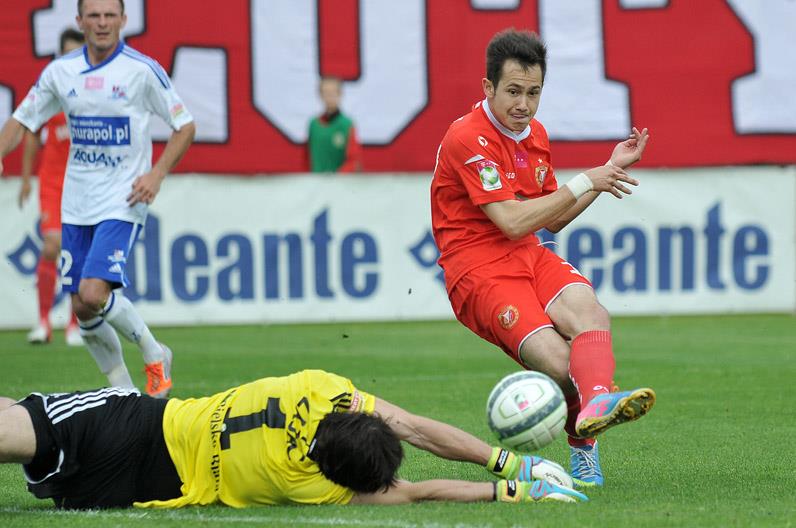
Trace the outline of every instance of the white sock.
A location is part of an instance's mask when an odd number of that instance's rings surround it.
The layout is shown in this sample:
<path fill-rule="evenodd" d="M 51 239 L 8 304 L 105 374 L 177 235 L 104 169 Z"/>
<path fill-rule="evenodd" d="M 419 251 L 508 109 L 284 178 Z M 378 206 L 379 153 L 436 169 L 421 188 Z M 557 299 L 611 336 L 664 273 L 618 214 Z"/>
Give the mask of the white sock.
<path fill-rule="evenodd" d="M 117 334 L 100 316 L 87 321 L 79 321 L 80 333 L 86 346 L 103 374 L 107 376 L 110 385 L 125 388 L 135 388 L 123 359 L 121 343 Z"/>
<path fill-rule="evenodd" d="M 156 340 L 130 301 L 119 291 L 111 292 L 101 316 L 123 336 L 130 341 L 138 345 L 142 353 L 145 363 L 149 364 L 165 360 L 165 355 L 161 346 Z"/>

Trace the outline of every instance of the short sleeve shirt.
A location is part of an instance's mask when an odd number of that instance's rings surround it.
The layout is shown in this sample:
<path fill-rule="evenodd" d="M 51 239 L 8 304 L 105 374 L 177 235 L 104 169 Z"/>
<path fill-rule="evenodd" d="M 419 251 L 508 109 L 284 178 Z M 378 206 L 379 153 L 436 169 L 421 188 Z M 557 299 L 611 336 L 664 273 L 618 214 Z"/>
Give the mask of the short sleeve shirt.
<path fill-rule="evenodd" d="M 439 148 L 431 189 L 432 226 L 435 240 L 440 251 L 439 265 L 445 270 L 446 285 L 449 291 L 467 271 L 498 259 L 518 247 L 529 244 L 538 244 L 538 239 L 533 233 L 518 240 L 509 240 L 481 209 L 481 205 L 500 201 L 533 199 L 554 192 L 558 187 L 552 166 L 548 136 L 543 126 L 533 119 L 526 130 L 518 134 L 506 129 L 493 116 L 485 100 L 475 105 L 470 113 L 455 121 L 449 128 Z"/>
<path fill-rule="evenodd" d="M 136 178 L 148 172 L 152 165 L 152 145 L 149 120 L 154 113 L 176 131 L 193 120 L 163 69 L 156 61 L 127 46 L 122 42 L 106 60 L 96 65 L 90 65 L 85 47 L 69 53 L 50 63 L 12 116 L 31 131 L 36 131 L 62 108 L 66 115 L 71 142 L 62 200 L 62 219 L 64 223 L 80 225 L 95 225 L 103 220 L 114 219 L 140 223 L 144 221 L 147 210 L 146 204 L 128 205 L 126 199 Z"/>

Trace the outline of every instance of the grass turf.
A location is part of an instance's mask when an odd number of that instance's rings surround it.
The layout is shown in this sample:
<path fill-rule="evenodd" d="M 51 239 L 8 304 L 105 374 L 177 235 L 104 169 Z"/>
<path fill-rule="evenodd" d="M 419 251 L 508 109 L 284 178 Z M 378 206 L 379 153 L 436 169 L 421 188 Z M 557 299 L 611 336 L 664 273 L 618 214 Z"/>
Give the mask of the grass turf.
<path fill-rule="evenodd" d="M 716 317 L 618 318 L 613 322 L 618 384 L 626 389 L 645 384 L 656 389 L 659 400 L 650 415 L 639 422 L 613 429 L 601 439 L 601 456 L 607 484 L 605 488 L 586 492 L 592 501 L 582 504 L 450 504 L 432 503 L 386 507 L 353 506 L 230 508 L 214 507 L 164 511 L 118 510 L 102 512 L 59 512 L 26 492 L 20 469 L 12 465 L 0 466 L 0 526 L 136 526 L 232 525 L 396 527 L 569 526 L 792 526 L 796 524 L 794 423 L 793 381 L 796 376 L 796 317 L 788 315 L 741 315 Z M 453 423 L 483 438 L 491 439 L 483 413 L 487 394 L 499 377 L 518 368 L 502 353 L 453 322 L 395 323 L 173 328 L 156 329 L 156 335 L 175 350 L 175 397 L 205 395 L 258 377 L 285 374 L 304 368 L 322 368 L 350 377 L 360 387 L 415 412 Z M 0 332 L 0 355 L 4 367 L 0 382 L 0 395 L 19 398 L 32 391 L 49 392 L 94 388 L 105 383 L 85 349 L 66 348 L 58 332 L 51 346 L 26 345 L 23 332 Z M 433 478 L 489 479 L 483 468 L 442 460 L 407 446 L 407 457 L 400 474 L 410 480 Z M 136 382 L 143 387 L 140 356 L 134 348 L 126 347 L 126 360 Z M 540 453 L 567 466 L 568 452 L 562 439 Z"/>

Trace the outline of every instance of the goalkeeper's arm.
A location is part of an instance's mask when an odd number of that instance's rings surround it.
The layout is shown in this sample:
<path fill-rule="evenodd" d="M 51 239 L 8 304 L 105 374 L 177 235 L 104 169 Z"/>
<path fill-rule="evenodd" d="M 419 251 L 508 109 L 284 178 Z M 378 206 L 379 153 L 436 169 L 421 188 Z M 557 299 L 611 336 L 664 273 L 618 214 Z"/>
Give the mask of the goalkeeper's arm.
<path fill-rule="evenodd" d="M 377 397 L 375 405 L 375 414 L 385 421 L 399 438 L 415 446 L 447 459 L 471 462 L 485 467 L 491 472 L 502 479 L 528 481 L 540 479 L 572 488 L 573 482 L 568 473 L 559 465 L 540 457 L 516 455 L 508 450 L 490 446 L 472 435 L 456 427 L 428 418 L 410 413 L 395 405 Z"/>
<path fill-rule="evenodd" d="M 416 447 L 430 452 L 445 459 L 464 461 L 486 466 L 492 454 L 492 447 L 474 436 L 456 427 L 428 418 L 410 413 L 397 406 L 377 397 L 375 405 L 375 414 L 387 423 L 399 439 L 406 441 Z"/>
<path fill-rule="evenodd" d="M 570 488 L 559 486 L 542 481 L 537 481 L 532 483 L 502 480 L 495 482 L 472 482 L 456 480 L 431 480 L 418 482 L 399 481 L 394 485 L 385 490 L 370 494 L 356 494 L 349 504 L 401 504 L 426 501 L 476 502 L 493 501 L 516 503 L 522 503 L 548 501 L 575 502 L 589 500 L 586 496 Z"/>

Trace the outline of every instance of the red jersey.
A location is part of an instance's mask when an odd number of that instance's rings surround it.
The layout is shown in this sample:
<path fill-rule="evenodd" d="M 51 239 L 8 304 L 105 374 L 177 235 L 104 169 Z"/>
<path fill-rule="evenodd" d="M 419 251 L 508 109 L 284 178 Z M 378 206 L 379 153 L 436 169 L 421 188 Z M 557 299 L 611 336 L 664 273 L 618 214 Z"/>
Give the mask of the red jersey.
<path fill-rule="evenodd" d="M 509 240 L 481 209 L 481 205 L 499 201 L 532 199 L 554 192 L 558 187 L 552 168 L 548 135 L 542 124 L 533 119 L 523 133 L 515 133 L 503 127 L 490 112 L 486 100 L 476 104 L 471 112 L 451 124 L 440 146 L 431 187 L 431 205 L 433 234 L 440 253 L 439 264 L 444 269 L 447 288 L 449 292 L 460 278 L 470 270 L 498 259 L 520 246 L 540 243 L 534 233 L 517 240 Z"/>
<path fill-rule="evenodd" d="M 53 190 L 58 189 L 59 203 L 60 207 L 60 191 L 62 187 L 70 148 L 70 134 L 64 113 L 59 113 L 52 118 L 43 126 L 40 135 L 43 146 L 40 165 L 38 171 L 39 181 L 42 188 L 46 187 Z"/>

